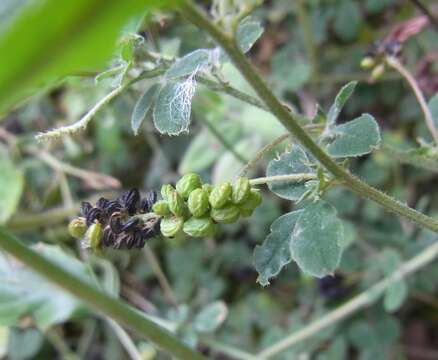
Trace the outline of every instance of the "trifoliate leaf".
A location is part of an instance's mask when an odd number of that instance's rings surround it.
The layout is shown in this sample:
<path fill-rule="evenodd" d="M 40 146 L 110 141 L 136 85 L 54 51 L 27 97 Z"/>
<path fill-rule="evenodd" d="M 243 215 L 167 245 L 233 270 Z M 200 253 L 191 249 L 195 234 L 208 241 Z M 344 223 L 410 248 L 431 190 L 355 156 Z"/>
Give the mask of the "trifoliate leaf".
<path fill-rule="evenodd" d="M 259 276 L 257 281 L 263 286 L 269 285 L 269 279 L 277 275 L 285 265 L 287 265 L 292 259 L 290 249 L 290 242 L 293 230 L 302 210 L 298 210 L 284 215 L 275 220 L 271 226 L 271 232 L 267 237 L 262 245 L 256 246 L 254 253 L 254 264 Z"/>
<path fill-rule="evenodd" d="M 304 150 L 299 145 L 294 145 L 290 151 L 282 154 L 278 159 L 271 160 L 267 168 L 266 176 L 271 177 L 271 176 L 292 174 L 305 173 L 315 173 L 315 170 L 309 166 L 309 160 Z M 290 200 L 297 200 L 308 190 L 305 186 L 306 181 L 277 181 L 268 184 L 269 189 L 280 197 Z"/>
<path fill-rule="evenodd" d="M 342 222 L 337 216 L 335 208 L 323 200 L 310 204 L 303 208 L 299 217 L 296 222 L 292 235 L 290 245 L 291 255 L 302 271 L 316 277 L 320 278 L 333 273 L 338 265 L 341 257 L 342 249 L 340 244 L 344 235 Z"/>
<path fill-rule="evenodd" d="M 184 81 L 166 84 L 160 91 L 154 106 L 153 115 L 154 124 L 157 130 L 161 133 L 171 135 L 178 135 L 182 132 L 187 131 L 190 123 L 191 103 L 196 87 L 196 82 L 190 78 Z"/>
<path fill-rule="evenodd" d="M 329 110 L 327 117 L 328 123 L 330 125 L 334 125 L 337 119 L 345 104 L 351 96 L 354 91 L 358 81 L 352 81 L 347 84 L 341 88 L 336 97 L 334 102 Z"/>
<path fill-rule="evenodd" d="M 335 127 L 330 131 L 334 139 L 327 147 L 327 151 L 331 156 L 336 158 L 360 156 L 371 152 L 379 146 L 381 140 L 379 128 L 378 124 L 372 116 L 368 114 L 364 114 L 357 118 L 344 124 Z"/>
<path fill-rule="evenodd" d="M 135 135 L 137 135 L 140 127 L 144 120 L 149 110 L 152 106 L 156 97 L 157 92 L 159 88 L 159 84 L 153 84 L 150 88 L 146 90 L 138 100 L 134 107 L 133 112 L 131 118 L 131 127 Z"/>
<path fill-rule="evenodd" d="M 167 71 L 165 75 L 167 79 L 174 79 L 178 78 L 192 75 L 208 66 L 210 61 L 210 57 L 211 51 L 206 49 L 199 49 L 192 52 L 177 60 Z"/>

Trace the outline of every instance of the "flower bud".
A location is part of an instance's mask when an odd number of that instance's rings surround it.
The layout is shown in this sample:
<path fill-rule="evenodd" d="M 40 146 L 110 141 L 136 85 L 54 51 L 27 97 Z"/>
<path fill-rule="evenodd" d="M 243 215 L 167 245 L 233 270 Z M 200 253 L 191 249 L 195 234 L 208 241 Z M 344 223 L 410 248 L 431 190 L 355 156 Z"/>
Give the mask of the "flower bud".
<path fill-rule="evenodd" d="M 182 217 L 186 214 L 186 206 L 184 201 L 180 194 L 173 189 L 172 189 L 167 192 L 167 201 L 169 209 L 174 215 Z"/>
<path fill-rule="evenodd" d="M 160 230 L 163 236 L 168 237 L 173 237 L 175 236 L 183 229 L 184 219 L 180 217 L 166 217 L 161 220 L 160 225 Z"/>
<path fill-rule="evenodd" d="M 103 234 L 102 225 L 98 222 L 96 221 L 89 227 L 85 235 L 85 238 L 87 242 L 87 245 L 94 250 L 96 250 L 100 248 L 103 236 Z"/>
<path fill-rule="evenodd" d="M 232 202 L 235 204 L 240 204 L 244 202 L 246 200 L 250 193 L 251 187 L 249 181 L 249 179 L 245 177 L 239 177 L 235 183 L 233 184 L 232 195 Z"/>
<path fill-rule="evenodd" d="M 168 193 L 173 191 L 175 190 L 172 185 L 168 184 L 163 184 L 161 188 L 161 195 L 163 199 L 163 200 L 167 200 L 168 194 Z"/>
<path fill-rule="evenodd" d="M 210 213 L 210 214 L 214 221 L 215 221 L 219 223 L 225 223 L 227 224 L 236 222 L 238 220 L 240 213 L 239 207 L 233 204 L 229 204 L 224 207 L 219 209 L 212 209 Z"/>
<path fill-rule="evenodd" d="M 259 191 L 255 189 L 251 189 L 248 198 L 239 206 L 241 213 L 242 217 L 247 217 L 251 216 L 254 210 L 260 205 L 262 201 L 262 197 Z"/>
<path fill-rule="evenodd" d="M 200 237 L 212 235 L 215 232 L 216 226 L 213 222 L 210 217 L 206 217 L 200 218 L 192 217 L 184 223 L 183 231 L 190 236 L 195 237 Z"/>
<path fill-rule="evenodd" d="M 82 217 L 79 217 L 74 219 L 69 223 L 68 227 L 68 231 L 71 236 L 77 239 L 82 239 L 84 236 L 87 230 L 86 219 Z"/>
<path fill-rule="evenodd" d="M 229 200 L 232 193 L 232 187 L 230 183 L 227 182 L 214 186 L 209 196 L 209 201 L 212 207 L 215 208 L 220 208 L 224 206 Z"/>
<path fill-rule="evenodd" d="M 385 70 L 385 65 L 383 64 L 379 64 L 372 70 L 371 74 L 371 78 L 374 82 L 375 81 L 380 78 L 383 74 Z"/>
<path fill-rule="evenodd" d="M 159 200 L 161 201 L 157 201 L 152 207 L 152 211 L 156 214 L 162 216 L 166 216 L 170 214 L 170 210 L 167 201 L 163 200 Z"/>
<path fill-rule="evenodd" d="M 209 197 L 207 192 L 199 188 L 191 192 L 188 199 L 188 208 L 191 214 L 195 217 L 202 217 L 209 209 L 209 201 L 208 199 Z"/>
<path fill-rule="evenodd" d="M 185 199 L 187 199 L 192 191 L 202 186 L 201 180 L 198 174 L 194 173 L 190 173 L 185 175 L 177 182 L 176 187 L 176 191 Z"/>
<path fill-rule="evenodd" d="M 375 62 L 374 58 L 370 56 L 367 56 L 363 58 L 360 63 L 361 68 L 367 70 L 367 69 L 371 69 L 375 64 Z"/>

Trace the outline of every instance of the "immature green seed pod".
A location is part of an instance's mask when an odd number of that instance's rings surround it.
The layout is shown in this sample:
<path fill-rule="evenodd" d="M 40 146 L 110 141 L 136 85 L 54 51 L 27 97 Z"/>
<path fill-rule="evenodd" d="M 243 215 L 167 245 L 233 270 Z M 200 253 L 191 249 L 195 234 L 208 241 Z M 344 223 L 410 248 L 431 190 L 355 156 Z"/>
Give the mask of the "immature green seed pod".
<path fill-rule="evenodd" d="M 96 250 L 100 247 L 103 235 L 102 225 L 98 222 L 94 222 L 88 229 L 85 235 L 86 239 L 88 240 L 88 244 L 91 249 Z"/>
<path fill-rule="evenodd" d="M 87 230 L 86 219 L 82 217 L 79 217 L 72 220 L 71 221 L 68 226 L 68 231 L 71 236 L 77 239 L 82 239 L 84 236 Z"/>
<path fill-rule="evenodd" d="M 201 237 L 213 235 L 216 229 L 216 224 L 214 224 L 210 217 L 204 217 L 200 218 L 192 217 L 184 223 L 183 231 L 190 236 L 195 237 Z"/>
<path fill-rule="evenodd" d="M 211 184 L 205 183 L 207 184 L 203 184 L 202 186 L 202 190 L 206 191 L 208 194 L 208 195 L 212 192 L 213 188 L 213 185 Z"/>
<path fill-rule="evenodd" d="M 209 196 L 209 201 L 212 207 L 217 209 L 223 207 L 229 200 L 232 193 L 232 187 L 230 183 L 226 182 L 218 185 L 215 185 Z"/>
<path fill-rule="evenodd" d="M 208 197 L 209 199 L 208 193 L 200 188 L 199 188 L 192 191 L 189 196 L 187 204 L 190 212 L 194 217 L 201 217 L 210 209 Z"/>
<path fill-rule="evenodd" d="M 184 200 L 179 193 L 173 189 L 168 191 L 167 196 L 167 201 L 169 209 L 174 215 L 182 217 L 186 214 L 186 206 Z"/>
<path fill-rule="evenodd" d="M 360 63 L 361 68 L 366 69 L 371 69 L 375 64 L 375 60 L 374 58 L 370 56 L 367 56 L 363 58 Z"/>
<path fill-rule="evenodd" d="M 194 173 L 190 173 L 185 175 L 177 182 L 176 187 L 176 191 L 185 199 L 187 199 L 192 191 L 196 189 L 201 187 L 202 185 L 201 179 L 198 174 Z"/>
<path fill-rule="evenodd" d="M 251 216 L 254 210 L 260 205 L 262 201 L 262 197 L 259 191 L 255 189 L 251 189 L 248 198 L 239 206 L 242 217 L 247 217 Z"/>
<path fill-rule="evenodd" d="M 371 73 L 371 78 L 374 82 L 375 81 L 380 78 L 383 74 L 385 70 L 385 66 L 384 64 L 380 64 L 375 67 L 374 68 Z"/>
<path fill-rule="evenodd" d="M 236 222 L 238 220 L 240 213 L 239 207 L 236 205 L 232 204 L 228 204 L 222 208 L 218 209 L 212 209 L 210 213 L 210 214 L 214 221 L 227 224 Z"/>
<path fill-rule="evenodd" d="M 172 185 L 168 184 L 163 184 L 161 188 L 161 195 L 163 199 L 163 200 L 167 200 L 168 194 L 168 193 L 173 191 L 175 190 Z"/>
<path fill-rule="evenodd" d="M 248 178 L 244 177 L 239 177 L 233 185 L 232 196 L 232 202 L 235 204 L 240 204 L 244 202 L 248 197 L 250 193 L 251 188 L 250 183 Z"/>
<path fill-rule="evenodd" d="M 168 237 L 170 238 L 175 236 L 183 229 L 184 219 L 180 217 L 166 217 L 161 220 L 160 225 L 160 230 L 163 236 Z"/>
<path fill-rule="evenodd" d="M 156 214 L 162 216 L 166 216 L 170 214 L 170 210 L 167 201 L 163 200 L 159 200 L 161 201 L 157 201 L 152 207 L 152 211 Z"/>

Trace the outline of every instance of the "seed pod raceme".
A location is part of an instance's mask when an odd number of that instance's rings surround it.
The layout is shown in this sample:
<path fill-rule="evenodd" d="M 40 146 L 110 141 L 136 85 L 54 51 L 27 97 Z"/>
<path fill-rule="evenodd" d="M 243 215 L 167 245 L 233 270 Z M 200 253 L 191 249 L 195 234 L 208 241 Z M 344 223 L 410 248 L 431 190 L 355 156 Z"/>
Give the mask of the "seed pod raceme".
<path fill-rule="evenodd" d="M 172 237 L 176 236 L 183 228 L 184 223 L 184 219 L 180 217 L 170 216 L 172 217 L 166 217 L 161 220 L 160 225 L 160 230 L 163 236 L 171 238 Z"/>
<path fill-rule="evenodd" d="M 184 199 L 188 199 L 189 196 L 192 191 L 202 186 L 202 183 L 199 175 L 195 173 L 191 173 L 184 175 L 176 184 L 176 190 Z"/>
<path fill-rule="evenodd" d="M 232 193 L 232 187 L 230 183 L 226 182 L 221 184 L 214 186 L 209 196 L 209 201 L 212 207 L 217 209 L 223 207 L 230 199 L 230 197 Z"/>
<path fill-rule="evenodd" d="M 228 224 L 236 222 L 238 220 L 240 213 L 239 207 L 236 205 L 232 204 L 228 204 L 223 207 L 219 209 L 215 209 L 213 208 L 210 213 L 211 216 L 213 220 L 219 223 L 223 223 Z"/>
<path fill-rule="evenodd" d="M 209 207 L 208 193 L 202 189 L 200 188 L 199 188 L 192 191 L 189 196 L 187 205 L 190 212 L 194 217 L 201 217 L 208 211 L 210 206 Z"/>
<path fill-rule="evenodd" d="M 85 234 L 87 230 L 87 228 L 86 219 L 83 217 L 79 217 L 74 219 L 69 223 L 68 227 L 68 231 L 71 236 L 77 239 L 82 239 Z"/>
<path fill-rule="evenodd" d="M 247 217 L 251 216 L 254 210 L 260 205 L 262 201 L 262 197 L 259 190 L 253 189 L 251 189 L 248 197 L 243 204 L 239 205 L 240 210 L 242 217 Z"/>
<path fill-rule="evenodd" d="M 170 215 L 170 210 L 167 201 L 163 200 L 159 200 L 161 201 L 157 201 L 152 207 L 152 211 L 156 214 L 161 216 L 165 216 Z"/>
<path fill-rule="evenodd" d="M 233 185 L 232 194 L 232 202 L 235 204 L 240 204 L 242 203 L 246 200 L 250 193 L 251 188 L 250 183 L 248 178 L 244 177 L 239 177 Z"/>
<path fill-rule="evenodd" d="M 168 191 L 167 196 L 167 201 L 169 209 L 174 215 L 182 217 L 186 214 L 186 206 L 184 201 L 180 194 L 173 189 Z"/>
<path fill-rule="evenodd" d="M 213 235 L 216 229 L 216 226 L 210 217 L 204 217 L 200 218 L 192 217 L 184 223 L 183 231 L 190 236 L 195 237 L 199 237 L 208 236 Z"/>

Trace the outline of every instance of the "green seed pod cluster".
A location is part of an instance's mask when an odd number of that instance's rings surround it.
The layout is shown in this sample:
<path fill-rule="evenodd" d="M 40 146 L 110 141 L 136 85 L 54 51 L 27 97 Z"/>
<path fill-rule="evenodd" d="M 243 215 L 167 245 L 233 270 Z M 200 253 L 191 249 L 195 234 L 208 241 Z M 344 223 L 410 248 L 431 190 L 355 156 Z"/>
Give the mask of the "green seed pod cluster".
<path fill-rule="evenodd" d="M 183 176 L 177 183 L 175 188 L 169 184 L 163 185 L 161 189 L 162 200 L 156 202 L 152 209 L 154 213 L 162 217 L 160 228 L 162 235 L 171 238 L 183 233 L 193 237 L 199 237 L 210 236 L 214 234 L 219 223 L 230 224 L 235 222 L 241 217 L 249 217 L 262 202 L 262 198 L 259 190 L 252 188 L 249 179 L 242 177 L 238 178 L 233 184 L 226 182 L 217 185 L 203 184 L 198 174 L 191 173 Z"/>

